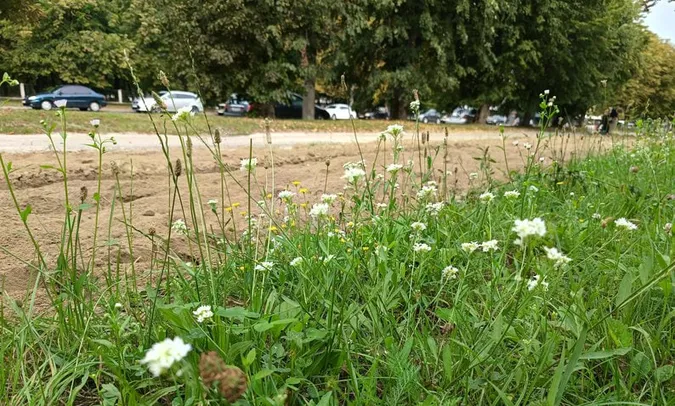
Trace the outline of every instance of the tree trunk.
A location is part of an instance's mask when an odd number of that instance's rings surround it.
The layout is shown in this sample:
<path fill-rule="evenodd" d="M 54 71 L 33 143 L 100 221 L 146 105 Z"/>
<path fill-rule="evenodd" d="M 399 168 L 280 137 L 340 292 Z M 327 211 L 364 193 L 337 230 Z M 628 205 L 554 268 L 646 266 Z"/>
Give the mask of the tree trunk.
<path fill-rule="evenodd" d="M 302 112 L 302 116 L 303 120 L 315 120 L 315 98 L 316 94 L 315 89 L 315 83 L 314 78 L 309 78 L 304 81 L 305 94 L 303 100 Z"/>
<path fill-rule="evenodd" d="M 486 124 L 487 118 L 489 114 L 489 106 L 486 104 L 482 104 L 480 107 L 478 114 L 476 118 L 476 123 L 481 124 Z"/>
<path fill-rule="evenodd" d="M 401 90 L 395 89 L 393 93 L 393 99 L 392 99 L 390 115 L 392 119 L 406 120 L 407 116 L 407 107 L 405 101 L 403 100 L 403 96 Z"/>
<path fill-rule="evenodd" d="M 528 127 L 530 126 L 530 122 L 533 117 L 533 114 L 529 112 L 524 112 L 521 117 L 522 117 L 520 122 L 519 125 L 519 126 L 524 127 Z"/>

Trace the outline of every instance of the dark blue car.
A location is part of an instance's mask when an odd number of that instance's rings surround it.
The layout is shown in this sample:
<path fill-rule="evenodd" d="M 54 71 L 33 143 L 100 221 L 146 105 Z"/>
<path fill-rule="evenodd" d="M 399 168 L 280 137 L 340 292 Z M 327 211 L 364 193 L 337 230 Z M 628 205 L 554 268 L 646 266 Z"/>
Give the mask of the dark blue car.
<path fill-rule="evenodd" d="M 104 96 L 84 86 L 76 85 L 63 85 L 50 92 L 29 97 L 23 101 L 23 105 L 37 109 L 50 110 L 55 107 L 54 102 L 60 100 L 66 100 L 66 108 L 78 108 L 83 111 L 89 110 L 94 111 L 98 111 L 107 104 Z"/>

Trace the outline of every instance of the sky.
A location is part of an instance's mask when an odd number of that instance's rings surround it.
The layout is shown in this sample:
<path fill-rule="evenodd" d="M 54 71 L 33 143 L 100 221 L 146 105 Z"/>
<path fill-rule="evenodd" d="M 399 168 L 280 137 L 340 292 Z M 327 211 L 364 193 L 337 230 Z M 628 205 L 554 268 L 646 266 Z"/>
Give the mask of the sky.
<path fill-rule="evenodd" d="M 661 0 L 646 17 L 644 21 L 645 25 L 663 39 L 668 39 L 671 43 L 675 44 L 675 2 L 668 2 L 665 0 Z"/>

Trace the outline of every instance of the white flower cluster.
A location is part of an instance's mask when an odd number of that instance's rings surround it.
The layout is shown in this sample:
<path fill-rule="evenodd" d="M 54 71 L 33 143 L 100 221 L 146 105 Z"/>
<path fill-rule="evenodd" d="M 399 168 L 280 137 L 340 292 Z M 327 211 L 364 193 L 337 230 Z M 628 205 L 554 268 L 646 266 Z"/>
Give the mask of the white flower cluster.
<path fill-rule="evenodd" d="M 431 247 L 427 244 L 423 243 L 417 243 L 413 245 L 413 251 L 416 253 L 424 252 L 428 252 L 431 251 Z"/>
<path fill-rule="evenodd" d="M 427 229 L 427 225 L 421 222 L 413 222 L 411 225 L 411 229 L 414 231 L 418 233 L 423 231 Z"/>
<path fill-rule="evenodd" d="M 420 106 L 420 102 L 419 100 L 415 100 L 410 103 L 410 110 L 414 113 L 415 113 L 419 112 Z"/>
<path fill-rule="evenodd" d="M 391 164 L 386 167 L 386 171 L 389 173 L 394 174 L 401 170 L 403 167 L 403 165 L 401 164 Z"/>
<path fill-rule="evenodd" d="M 534 290 L 537 286 L 541 285 L 545 291 L 548 290 L 548 286 L 549 286 L 548 282 L 545 281 L 545 277 L 541 278 L 538 274 L 535 274 L 528 282 L 527 287 L 529 291 L 530 291 Z"/>
<path fill-rule="evenodd" d="M 186 224 L 183 219 L 179 219 L 174 221 L 171 227 L 173 231 L 179 234 L 186 235 L 188 230 Z"/>
<path fill-rule="evenodd" d="M 497 240 L 491 240 L 481 243 L 473 242 L 461 243 L 461 249 L 468 253 L 472 253 L 480 248 L 484 252 L 495 251 L 499 249 L 498 242 Z"/>
<path fill-rule="evenodd" d="M 274 263 L 269 261 L 263 261 L 255 266 L 254 270 L 259 271 L 268 271 L 272 269 L 274 265 Z"/>
<path fill-rule="evenodd" d="M 445 204 L 442 202 L 437 202 L 439 203 L 428 203 L 425 208 L 425 209 L 427 213 L 428 214 L 433 217 L 437 217 Z"/>
<path fill-rule="evenodd" d="M 295 193 L 291 191 L 287 190 L 282 190 L 284 191 L 279 192 L 278 197 L 283 200 L 290 201 L 295 195 Z"/>
<path fill-rule="evenodd" d="M 515 242 L 518 245 L 523 245 L 526 238 L 533 236 L 538 236 L 543 237 L 546 233 L 546 227 L 544 221 L 540 218 L 535 218 L 532 220 L 527 220 L 529 219 L 521 220 L 519 219 L 515 221 L 514 226 L 512 229 L 519 237 Z"/>
<path fill-rule="evenodd" d="M 461 244 L 461 249 L 466 252 L 469 253 L 471 253 L 478 249 L 480 246 L 480 244 L 476 242 L 467 242 Z"/>
<path fill-rule="evenodd" d="M 520 192 L 516 190 L 511 190 L 513 191 L 508 191 L 504 192 L 504 197 L 508 199 L 516 199 L 520 196 Z"/>
<path fill-rule="evenodd" d="M 333 203 L 336 199 L 337 201 L 338 196 L 334 194 L 322 194 L 321 199 L 322 202 L 329 205 Z"/>
<path fill-rule="evenodd" d="M 424 185 L 417 193 L 417 198 L 421 200 L 427 200 L 433 198 L 435 198 L 437 194 L 437 187 L 434 185 Z"/>
<path fill-rule="evenodd" d="M 484 203 L 490 203 L 493 199 L 494 201 L 495 196 L 493 193 L 489 192 L 483 192 L 479 197 L 480 201 Z"/>
<path fill-rule="evenodd" d="M 185 106 L 187 107 L 182 107 L 178 109 L 176 113 L 172 116 L 172 120 L 175 122 L 177 121 L 181 121 L 188 122 L 190 118 L 194 116 L 194 112 L 193 112 L 191 107 L 189 106 Z"/>
<path fill-rule="evenodd" d="M 296 267 L 302 264 L 304 260 L 303 259 L 302 257 L 297 257 L 290 261 L 290 265 L 293 267 Z"/>
<path fill-rule="evenodd" d="M 192 348 L 190 344 L 186 344 L 180 337 L 176 337 L 173 339 L 167 338 L 160 342 L 154 344 L 147 352 L 145 356 L 140 362 L 142 364 L 146 364 L 150 372 L 156 377 L 160 376 L 164 372 L 173 366 L 173 364 L 182 360 Z"/>
<path fill-rule="evenodd" d="M 328 215 L 330 206 L 326 203 L 317 203 L 312 206 L 312 207 L 309 213 L 310 216 L 315 219 L 321 217 L 327 216 Z"/>
<path fill-rule="evenodd" d="M 208 319 L 212 318 L 214 314 L 212 311 L 211 306 L 207 305 L 205 305 L 197 308 L 193 313 L 197 318 L 197 323 L 201 323 Z"/>
<path fill-rule="evenodd" d="M 625 218 L 620 218 L 614 221 L 615 225 L 618 228 L 623 228 L 629 231 L 635 230 L 639 227 L 638 226 Z"/>
<path fill-rule="evenodd" d="M 385 132 L 394 138 L 397 138 L 403 134 L 403 126 L 401 125 L 396 124 L 388 126 Z"/>
<path fill-rule="evenodd" d="M 350 166 L 345 168 L 345 171 L 343 177 L 345 179 L 347 179 L 348 183 L 353 184 L 354 184 L 359 181 L 358 180 L 366 175 L 366 173 L 361 167 L 355 166 Z"/>
<path fill-rule="evenodd" d="M 453 266 L 446 266 L 442 271 L 442 279 L 445 280 L 452 279 L 456 279 L 459 272 L 459 269 Z"/>
<path fill-rule="evenodd" d="M 247 172 L 251 172 L 254 171 L 257 165 L 257 158 L 253 158 L 249 159 L 242 159 L 240 163 L 240 167 L 241 171 Z"/>
<path fill-rule="evenodd" d="M 565 265 L 571 261 L 571 259 L 565 255 L 556 248 L 554 247 L 552 248 L 544 247 L 546 254 L 547 258 L 554 262 L 554 267 L 557 268 L 561 267 Z"/>

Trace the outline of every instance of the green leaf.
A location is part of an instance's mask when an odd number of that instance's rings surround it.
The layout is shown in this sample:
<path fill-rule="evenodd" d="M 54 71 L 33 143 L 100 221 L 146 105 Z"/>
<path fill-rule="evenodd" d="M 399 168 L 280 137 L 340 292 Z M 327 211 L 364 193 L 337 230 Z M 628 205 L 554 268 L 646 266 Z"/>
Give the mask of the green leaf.
<path fill-rule="evenodd" d="M 26 223 L 29 215 L 31 214 L 32 210 L 32 208 L 30 204 L 27 204 L 24 210 L 20 211 L 20 216 L 23 223 Z"/>
<path fill-rule="evenodd" d="M 624 348 L 620 348 L 612 350 L 605 351 L 601 351 L 589 352 L 581 355 L 579 359 L 582 360 L 601 359 L 610 358 L 616 356 L 621 356 L 625 355 L 631 351 L 633 347 L 626 347 Z"/>
<path fill-rule="evenodd" d="M 92 339 L 91 341 L 94 343 L 98 344 L 111 349 L 115 347 L 113 343 L 108 340 L 102 339 Z"/>
<path fill-rule="evenodd" d="M 672 365 L 665 365 L 660 367 L 655 370 L 655 376 L 657 381 L 661 383 L 669 380 L 675 377 L 675 367 Z"/>
<path fill-rule="evenodd" d="M 216 311 L 216 315 L 226 318 L 231 318 L 242 319 L 247 318 L 256 319 L 260 317 L 259 313 L 252 312 L 247 310 L 242 307 L 233 307 L 229 308 L 220 308 Z"/>
<path fill-rule="evenodd" d="M 260 380 L 274 373 L 274 371 L 269 369 L 263 369 L 256 373 L 252 378 L 253 382 L 254 381 Z"/>
<path fill-rule="evenodd" d="M 332 391 L 330 391 L 325 394 L 318 403 L 317 406 L 329 406 L 331 405 L 332 395 Z"/>
<path fill-rule="evenodd" d="M 571 376 L 576 369 L 577 363 L 580 357 L 584 347 L 588 330 L 587 326 L 584 326 L 576 342 L 571 355 L 569 359 L 560 381 L 555 398 L 554 405 L 558 405 L 562 402 L 562 398 L 565 392 L 565 390 Z"/>
<path fill-rule="evenodd" d="M 630 366 L 631 372 L 639 378 L 647 378 L 652 369 L 652 365 L 650 360 L 645 354 L 641 352 L 637 352 L 631 361 Z"/>
<path fill-rule="evenodd" d="M 244 358 L 242 361 L 244 365 L 244 366 L 248 367 L 248 366 L 252 365 L 256 358 L 257 353 L 255 348 L 252 348 Z"/>
<path fill-rule="evenodd" d="M 452 354 L 448 345 L 444 345 L 442 352 L 442 356 L 444 376 L 448 382 L 452 380 Z"/>
<path fill-rule="evenodd" d="M 615 299 L 615 305 L 617 306 L 626 300 L 630 296 L 632 288 L 632 276 L 630 272 L 627 272 L 622 279 L 620 284 L 618 293 Z"/>

